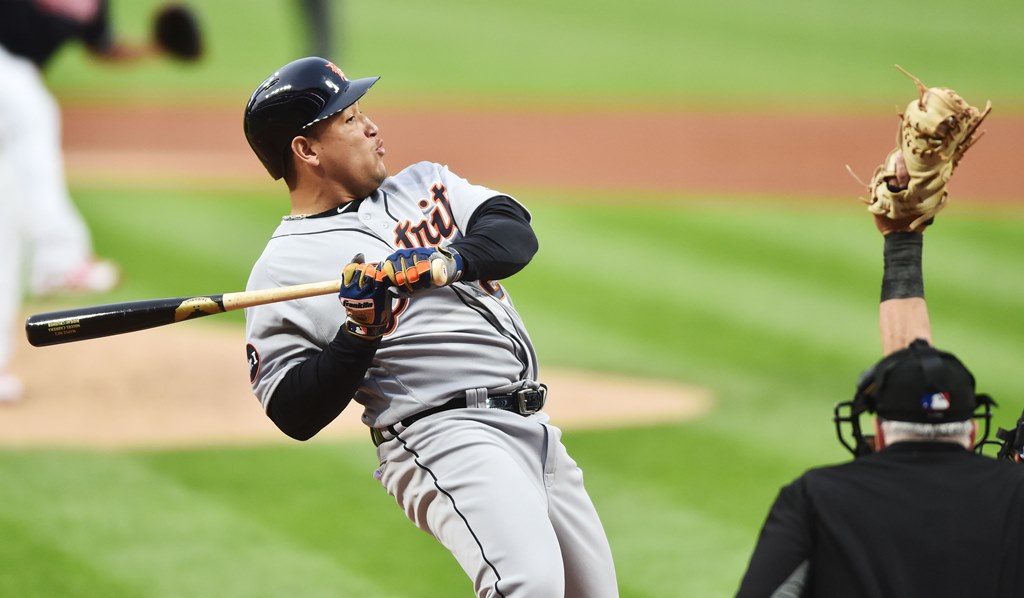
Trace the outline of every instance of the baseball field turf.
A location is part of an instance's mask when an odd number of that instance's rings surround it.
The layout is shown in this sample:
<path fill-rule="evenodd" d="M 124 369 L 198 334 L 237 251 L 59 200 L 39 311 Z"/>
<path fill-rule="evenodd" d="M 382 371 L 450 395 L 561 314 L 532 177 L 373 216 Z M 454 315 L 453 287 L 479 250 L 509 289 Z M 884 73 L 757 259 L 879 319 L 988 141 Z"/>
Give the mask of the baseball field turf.
<path fill-rule="evenodd" d="M 846 459 L 830 422 L 833 403 L 850 398 L 859 373 L 878 358 L 877 304 L 882 244 L 856 197 L 730 196 L 670 188 L 653 197 L 623 197 L 598 189 L 511 188 L 531 209 L 542 250 L 528 268 L 506 282 L 546 365 L 707 386 L 715 396 L 715 409 L 703 418 L 651 427 L 568 431 L 564 441 L 581 466 L 612 543 L 623 597 L 717 597 L 734 593 L 766 511 L 778 488 L 809 467 Z M 632 3 L 529 0 L 518 2 L 347 2 L 338 17 L 340 65 L 355 76 L 385 75 L 374 97 L 391 109 L 437 105 L 572 107 L 748 110 L 894 114 L 914 90 L 891 66 L 897 62 L 932 84 L 952 86 L 973 102 L 991 98 L 996 108 L 987 128 L 1022 114 L 1024 83 L 1020 76 L 1022 4 L 984 1 L 968 14 L 952 2 L 855 3 L 642 0 Z M 361 440 L 226 448 L 122 450 L 12 448 L 0 450 L 0 596 L 233 597 L 323 596 L 440 597 L 471 595 L 471 587 L 449 553 L 409 523 L 373 479 L 374 447 Z M 123 265 L 125 285 L 94 303 L 238 290 L 285 207 L 285 192 L 252 185 L 226 190 L 184 180 L 171 187 L 74 185 L 74 197 L 90 224 L 98 251 Z M 925 279 L 936 344 L 959 355 L 999 403 L 995 424 L 1009 426 L 1024 408 L 1024 276 L 1024 195 L 997 202 L 962 191 L 926 234 Z M 67 102 L 94 104 L 165 101 L 239 106 L 268 70 L 304 53 L 300 22 L 290 2 L 220 0 L 200 3 L 210 38 L 208 59 L 196 68 L 160 63 L 129 71 L 101 69 L 69 48 L 49 74 L 54 91 Z M 141 35 L 155 1 L 115 2 L 115 18 L 126 32 Z M 242 337 L 240 313 L 181 326 L 233 326 Z M 76 304 L 79 298 L 27 305 L 32 312 Z M 751 132 L 751 140 L 771 153 L 774 141 Z M 153 385 L 174 382 L 154 364 Z M 1008 186 L 1022 177 L 1007 158 Z"/>

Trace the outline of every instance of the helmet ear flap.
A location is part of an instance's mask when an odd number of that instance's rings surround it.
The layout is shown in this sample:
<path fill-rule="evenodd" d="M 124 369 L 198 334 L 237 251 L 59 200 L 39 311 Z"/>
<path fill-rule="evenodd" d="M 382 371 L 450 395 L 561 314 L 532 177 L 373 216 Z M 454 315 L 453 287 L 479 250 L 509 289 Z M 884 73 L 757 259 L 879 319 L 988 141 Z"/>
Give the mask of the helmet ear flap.
<path fill-rule="evenodd" d="M 875 446 L 873 435 L 863 435 L 860 424 L 860 416 L 865 412 L 874 413 L 877 408 L 877 391 L 882 381 L 882 373 L 877 365 L 861 374 L 854 396 L 851 400 L 838 403 L 835 407 L 833 418 L 837 436 L 840 442 L 855 458 L 874 452 Z M 849 435 L 853 437 L 849 440 L 844 432 L 844 425 L 849 425 Z"/>
<path fill-rule="evenodd" d="M 878 403 L 877 392 L 881 385 L 883 377 L 878 365 L 875 365 L 861 374 L 852 403 L 861 410 L 873 413 L 877 412 Z"/>

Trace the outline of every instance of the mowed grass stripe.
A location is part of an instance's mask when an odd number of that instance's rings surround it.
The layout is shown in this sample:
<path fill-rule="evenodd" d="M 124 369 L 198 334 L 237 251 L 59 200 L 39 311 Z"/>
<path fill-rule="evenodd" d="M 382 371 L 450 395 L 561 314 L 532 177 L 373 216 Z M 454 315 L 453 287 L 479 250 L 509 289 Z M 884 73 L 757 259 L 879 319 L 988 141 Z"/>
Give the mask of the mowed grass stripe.
<path fill-rule="evenodd" d="M 309 551 L 329 555 L 332 559 L 379 582 L 403 597 L 447 596 L 471 591 L 468 579 L 448 552 L 429 536 L 416 528 L 371 474 L 378 464 L 375 451 L 368 439 L 340 443 L 313 441 L 286 446 L 139 454 L 151 468 L 182 485 L 230 507 L 233 512 Z M 311 578 L 307 582 L 314 588 L 329 587 L 329 580 Z M 448 588 L 448 593 L 438 593 L 438 588 Z"/>
<path fill-rule="evenodd" d="M 335 596 L 340 595 L 395 596 L 386 580 L 373 580 L 326 553 L 300 546 L 288 537 L 238 513 L 222 502 L 155 472 L 130 454 L 0 453 L 0 478 L 5 480 L 0 492 L 7 519 L 12 521 L 40 546 L 82 562 L 100 575 L 85 574 L 84 586 L 102 580 L 86 594 L 93 596 L 100 586 L 126 587 L 145 596 Z M 35 567 L 23 557 L 4 567 Z M 237 497 L 257 501 L 259 496 Z M 255 467 L 248 475 L 259 476 Z M 60 571 L 71 576 L 75 571 Z"/>
<path fill-rule="evenodd" d="M 602 502 L 602 519 L 613 548 L 620 579 L 621 596 L 727 596 L 736 589 L 736 571 L 741 571 L 748 557 L 749 531 L 742 526 L 708 517 L 700 510 L 689 509 L 682 505 L 665 502 L 660 493 L 647 492 L 645 488 L 632 487 L 629 491 L 605 496 Z M 709 554 L 717 555 L 709 560 Z"/>
<path fill-rule="evenodd" d="M 708 430 L 703 422 L 684 425 L 652 427 L 647 430 L 568 433 L 566 442 L 579 459 L 609 535 L 622 576 L 624 595 L 643 596 L 724 596 L 733 594 L 756 537 L 750 530 L 758 528 L 779 487 L 812 462 L 797 449 L 781 454 L 734 442 L 732 437 Z M 759 485 L 751 486 L 751 477 L 757 478 Z"/>
<path fill-rule="evenodd" d="M 58 597 L 67 598 L 97 596 L 128 598 L 144 598 L 149 595 L 146 588 L 130 585 L 126 580 L 113 578 L 98 568 L 89 558 L 66 551 L 38 533 L 20 514 L 5 507 L 0 512 L 0 560 L 0 596 L 23 597 Z"/>

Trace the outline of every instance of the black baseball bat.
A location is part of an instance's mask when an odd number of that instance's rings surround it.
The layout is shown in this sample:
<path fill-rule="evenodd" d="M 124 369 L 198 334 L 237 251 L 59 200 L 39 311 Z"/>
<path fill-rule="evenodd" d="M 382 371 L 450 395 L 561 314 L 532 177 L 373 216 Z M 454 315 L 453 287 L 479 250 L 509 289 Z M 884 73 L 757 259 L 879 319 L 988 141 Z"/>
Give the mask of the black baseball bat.
<path fill-rule="evenodd" d="M 26 322 L 26 334 L 31 345 L 44 346 L 74 342 L 137 331 L 166 325 L 210 315 L 271 303 L 339 292 L 341 280 L 333 280 L 276 288 L 211 295 L 145 300 L 94 306 L 32 315 Z"/>

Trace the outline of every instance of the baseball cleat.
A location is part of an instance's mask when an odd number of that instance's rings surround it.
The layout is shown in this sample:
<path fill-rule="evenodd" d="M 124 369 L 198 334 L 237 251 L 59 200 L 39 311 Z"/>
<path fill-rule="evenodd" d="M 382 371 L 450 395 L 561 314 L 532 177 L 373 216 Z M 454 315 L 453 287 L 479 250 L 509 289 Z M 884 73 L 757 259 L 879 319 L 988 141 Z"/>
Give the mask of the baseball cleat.
<path fill-rule="evenodd" d="M 108 260 L 90 260 L 70 272 L 63 280 L 40 283 L 32 291 L 37 298 L 60 293 L 105 293 L 114 289 L 120 281 L 120 272 L 118 267 L 112 262 Z"/>
<path fill-rule="evenodd" d="M 0 404 L 7 403 L 13 403 L 19 401 L 22 397 L 24 389 L 22 384 L 19 378 L 11 374 L 4 372 L 0 372 Z"/>

